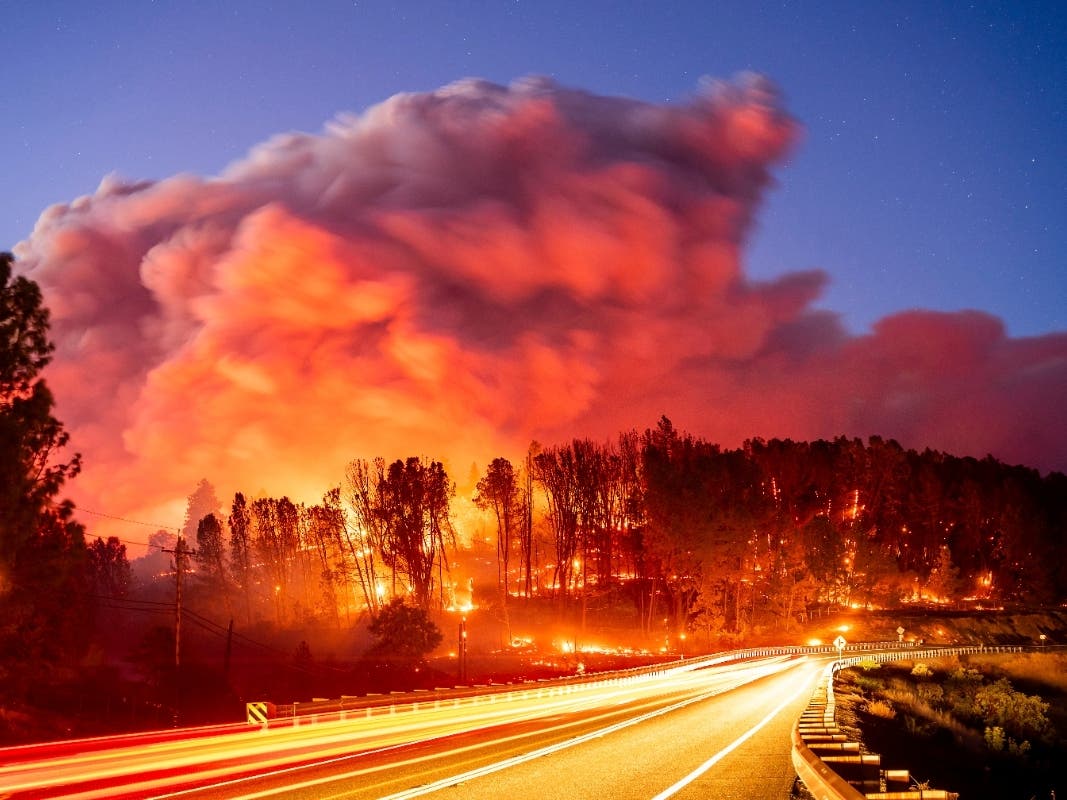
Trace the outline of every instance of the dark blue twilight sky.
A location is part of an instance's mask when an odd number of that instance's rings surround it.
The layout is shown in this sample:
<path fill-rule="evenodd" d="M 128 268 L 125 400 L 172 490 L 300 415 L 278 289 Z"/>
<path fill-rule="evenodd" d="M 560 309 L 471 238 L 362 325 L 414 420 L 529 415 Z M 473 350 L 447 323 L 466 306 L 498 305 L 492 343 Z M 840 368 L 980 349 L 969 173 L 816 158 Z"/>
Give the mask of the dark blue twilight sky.
<path fill-rule="evenodd" d="M 315 501 L 353 458 L 441 457 L 460 481 L 496 456 L 521 457 L 531 440 L 551 443 L 642 428 L 667 413 L 679 428 L 731 447 L 753 436 L 805 439 L 880 435 L 908 446 L 1067 470 L 1067 66 L 1067 2 L 794 2 L 475 0 L 453 2 L 1 0 L 0 243 L 43 288 L 57 349 L 47 378 L 86 466 L 71 490 L 80 507 L 126 518 L 181 521 L 190 492 L 205 477 L 225 496 L 239 489 Z M 706 79 L 730 79 L 749 70 L 769 77 L 803 131 L 798 137 L 761 82 L 748 77 L 711 90 Z M 768 167 L 778 185 L 763 192 Z"/>
<path fill-rule="evenodd" d="M 558 2 L 551 0 L 480 2 L 149 2 L 0 0 L 0 29 L 5 32 L 0 87 L 6 114 L 0 130 L 0 247 L 8 249 L 29 235 L 42 209 L 94 191 L 105 174 L 157 179 L 183 172 L 212 176 L 276 132 L 317 131 L 338 112 L 358 112 L 399 92 L 428 91 L 469 75 L 503 83 L 530 74 L 550 75 L 563 85 L 658 103 L 678 101 L 695 91 L 702 76 L 727 78 L 744 69 L 764 73 L 776 82 L 805 132 L 762 211 L 745 261 L 750 275 L 760 278 L 815 266 L 831 274 L 831 283 L 821 302 L 857 333 L 885 314 L 906 308 L 981 309 L 1001 317 L 1013 337 L 1067 328 L 1067 4 L 1060 2 Z"/>

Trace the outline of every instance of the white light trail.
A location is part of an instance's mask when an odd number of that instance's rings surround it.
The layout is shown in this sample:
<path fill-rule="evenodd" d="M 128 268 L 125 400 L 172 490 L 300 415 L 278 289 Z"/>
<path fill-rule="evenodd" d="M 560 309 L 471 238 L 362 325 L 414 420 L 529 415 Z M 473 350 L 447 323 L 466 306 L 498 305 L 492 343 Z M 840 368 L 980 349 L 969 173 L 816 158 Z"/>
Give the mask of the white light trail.
<path fill-rule="evenodd" d="M 390 712 L 345 719 L 335 717 L 304 725 L 223 733 L 146 744 L 120 737 L 123 746 L 42 758 L 31 758 L 0 764 L 0 782 L 9 790 L 30 792 L 69 786 L 69 797 L 100 798 L 111 796 L 117 789 L 174 798 L 184 793 L 175 782 L 175 770 L 201 784 L 212 781 L 231 791 L 241 785 L 251 789 L 239 773 L 255 772 L 255 776 L 292 775 L 298 768 L 342 762 L 417 741 L 433 741 L 483 728 L 591 711 L 609 718 L 618 706 L 632 702 L 639 716 L 626 725 L 643 720 L 641 704 L 652 704 L 665 695 L 696 691 L 698 700 L 717 694 L 796 664 L 778 656 L 745 665 L 714 665 L 696 669 L 689 663 L 659 673 L 573 685 L 533 688 L 467 698 L 413 703 Z M 574 723 L 564 721 L 539 731 L 564 731 Z M 379 771 L 376 766 L 366 766 L 339 778 Z M 496 744 L 527 735 L 522 733 L 495 739 Z M 619 728 L 610 725 L 591 734 L 598 736 Z M 453 753 L 485 746 L 480 743 L 455 749 Z M 561 746 L 571 746 L 585 740 L 579 737 Z M 410 763 L 442 756 L 413 758 Z M 96 780 L 108 785 L 88 786 Z M 268 796 L 270 791 L 246 797 Z"/>
<path fill-rule="evenodd" d="M 652 800 L 666 800 L 687 786 L 740 746 L 754 735 L 800 696 L 802 692 L 809 689 L 809 681 L 805 680 L 795 692 L 784 700 L 760 721 L 724 748 L 708 759 L 695 770 L 652 798 Z"/>
<path fill-rule="evenodd" d="M 410 800 L 515 766 L 604 736 L 699 702 L 771 674 L 798 666 L 800 662 L 786 662 L 777 659 L 774 663 L 747 671 L 744 676 L 708 691 L 674 704 L 533 751 L 496 762 L 430 783 L 384 797 L 379 800 Z M 355 772 L 348 775 L 324 778 L 277 790 L 245 795 L 233 800 L 255 800 L 299 788 L 313 788 L 327 783 L 358 777 L 361 773 Z M 349 792 L 333 795 L 320 795 L 321 800 L 335 800 L 349 795 Z"/>

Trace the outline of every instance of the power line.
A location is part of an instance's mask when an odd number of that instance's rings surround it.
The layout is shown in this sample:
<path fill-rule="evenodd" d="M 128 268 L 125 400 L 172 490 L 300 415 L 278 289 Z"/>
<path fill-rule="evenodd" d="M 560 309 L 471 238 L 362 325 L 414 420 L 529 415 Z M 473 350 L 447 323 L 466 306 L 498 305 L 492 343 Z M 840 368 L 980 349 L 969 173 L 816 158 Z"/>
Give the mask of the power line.
<path fill-rule="evenodd" d="M 180 536 L 181 528 L 114 515 L 75 505 L 74 512 L 82 512 L 99 517 L 141 526 L 154 528 L 158 531 L 175 532 Z M 143 547 L 156 548 L 160 550 L 165 549 L 160 545 L 153 544 L 149 542 L 141 542 L 130 540 L 115 536 L 109 536 L 108 539 L 113 538 L 121 543 Z M 49 501 L 49 505 L 58 508 L 59 504 Z M 96 538 L 103 540 L 104 537 L 98 536 Z"/>
<path fill-rule="evenodd" d="M 80 596 L 103 601 L 122 603 L 126 603 L 132 605 L 153 606 L 160 610 L 173 610 L 174 604 L 160 601 L 146 600 L 93 593 L 79 592 Z"/>
<path fill-rule="evenodd" d="M 182 611 L 193 624 L 210 634 L 223 639 L 229 637 L 248 646 L 253 646 L 279 656 L 289 658 L 291 654 L 283 649 L 257 641 L 236 631 L 229 630 L 224 626 L 187 608 Z M 154 613 L 173 613 L 175 604 L 155 601 L 142 600 L 90 593 L 78 593 L 101 602 L 99 607 L 114 610 Z M 314 665 L 317 669 L 309 669 L 299 664 L 285 664 L 290 668 L 309 674 L 319 674 L 345 673 L 345 670 L 327 665 Z"/>
<path fill-rule="evenodd" d="M 153 527 L 159 530 L 176 531 L 180 532 L 181 528 L 179 527 L 132 519 L 97 511 L 80 506 L 76 506 L 74 510 L 84 512 L 95 516 L 147 527 Z"/>
<path fill-rule="evenodd" d="M 138 542 L 114 536 L 108 536 L 107 540 L 113 539 L 121 543 L 142 547 L 155 548 L 162 552 L 168 552 L 163 545 L 158 544 L 154 544 L 150 542 Z M 96 536 L 96 538 L 103 541 L 105 537 Z"/>

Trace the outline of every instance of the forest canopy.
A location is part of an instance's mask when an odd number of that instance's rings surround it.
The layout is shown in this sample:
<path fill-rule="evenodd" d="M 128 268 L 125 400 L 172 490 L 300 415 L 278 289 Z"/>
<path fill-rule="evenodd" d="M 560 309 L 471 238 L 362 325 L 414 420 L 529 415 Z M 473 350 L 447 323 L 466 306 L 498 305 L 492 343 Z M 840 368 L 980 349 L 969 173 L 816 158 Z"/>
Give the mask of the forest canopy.
<path fill-rule="evenodd" d="M 198 579 L 249 621 L 269 618 L 280 624 L 311 616 L 339 624 L 379 610 L 397 596 L 430 612 L 471 603 L 476 581 L 481 600 L 501 607 L 549 602 L 562 617 L 607 603 L 629 607 L 634 627 L 647 632 L 667 618 L 670 629 L 741 635 L 754 629 L 789 628 L 816 607 L 882 608 L 920 602 L 937 605 L 1053 602 L 1063 600 L 1062 532 L 1067 515 L 1067 484 L 1063 475 L 930 451 L 917 452 L 878 437 L 807 442 L 755 439 L 729 450 L 675 429 L 665 416 L 656 427 L 600 442 L 584 439 L 547 447 L 534 444 L 521 464 L 496 456 L 476 484 L 477 533 L 457 530 L 455 487 L 441 462 L 428 459 L 352 461 L 342 482 L 311 507 L 282 498 L 235 496 L 228 513 L 202 520 L 197 530 Z M 476 571 L 477 558 L 494 566 Z"/>

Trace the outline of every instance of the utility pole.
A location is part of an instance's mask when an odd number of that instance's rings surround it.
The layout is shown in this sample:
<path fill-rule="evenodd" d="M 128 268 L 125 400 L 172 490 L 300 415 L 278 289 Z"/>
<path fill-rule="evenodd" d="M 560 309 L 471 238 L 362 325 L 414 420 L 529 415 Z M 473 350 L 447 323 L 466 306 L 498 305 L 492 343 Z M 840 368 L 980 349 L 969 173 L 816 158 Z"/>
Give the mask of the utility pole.
<path fill-rule="evenodd" d="M 231 656 L 234 620 L 230 618 L 227 634 L 225 654 L 224 665 L 224 677 L 228 682 Z"/>
<path fill-rule="evenodd" d="M 179 708 L 181 700 L 180 674 L 181 652 L 181 629 L 183 600 L 182 595 L 182 589 L 184 568 L 184 555 L 189 554 L 196 555 L 195 551 L 187 550 L 181 531 L 179 531 L 174 550 L 161 549 L 161 552 L 173 554 L 175 558 L 176 586 L 175 603 L 175 645 L 174 654 L 175 676 L 175 695 L 174 726 L 178 727 L 179 717 Z"/>
<path fill-rule="evenodd" d="M 467 678 L 467 636 L 466 617 L 464 614 L 459 622 L 458 641 L 458 668 L 459 678 L 461 682 L 465 683 Z"/>
<path fill-rule="evenodd" d="M 182 599 L 182 589 L 184 566 L 182 557 L 184 553 L 184 538 L 179 533 L 175 548 L 176 582 L 175 641 L 175 664 L 176 672 L 180 667 L 181 643 Z"/>
<path fill-rule="evenodd" d="M 176 586 L 175 603 L 175 657 L 174 661 L 176 670 L 180 667 L 181 645 L 181 628 L 183 599 L 182 591 L 184 567 L 184 558 L 185 554 L 196 555 L 196 551 L 187 550 L 180 530 L 173 550 L 161 549 L 161 552 L 173 554 L 175 558 Z"/>

